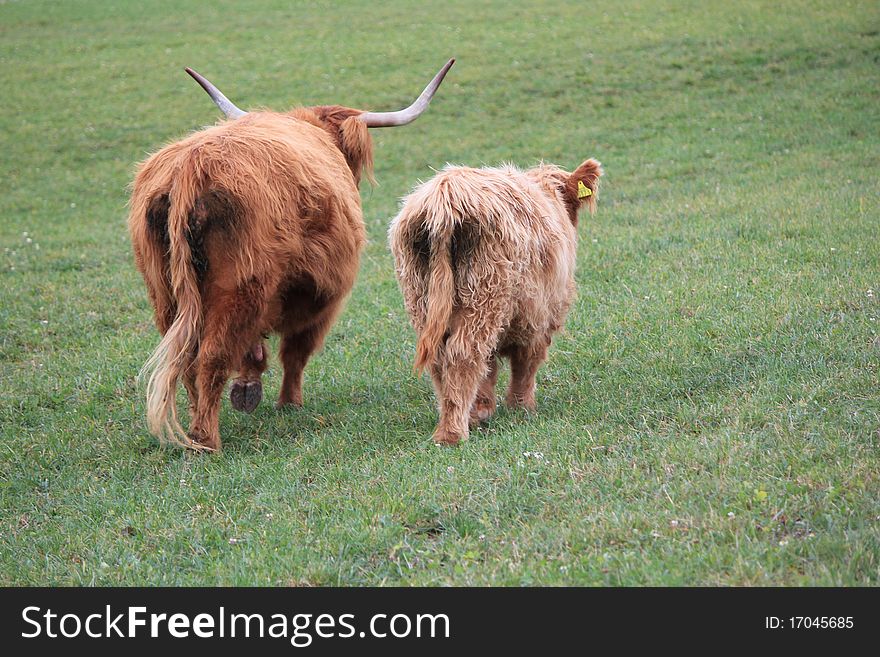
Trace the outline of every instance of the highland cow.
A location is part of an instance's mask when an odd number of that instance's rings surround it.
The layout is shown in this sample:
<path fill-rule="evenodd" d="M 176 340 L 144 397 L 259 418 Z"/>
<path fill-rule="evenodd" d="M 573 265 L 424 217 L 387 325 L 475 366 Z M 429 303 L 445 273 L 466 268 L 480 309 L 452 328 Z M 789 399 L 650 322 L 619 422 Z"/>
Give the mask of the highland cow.
<path fill-rule="evenodd" d="M 338 106 L 304 107 L 284 113 L 265 111 L 246 113 L 236 107 L 206 79 L 188 69 L 229 119 L 161 149 L 140 165 L 133 184 L 129 222 L 136 263 L 145 280 L 159 330 L 164 336 L 141 373 L 148 374 L 147 415 L 150 431 L 161 440 L 201 450 L 220 449 L 219 406 L 225 383 L 233 370 L 239 373 L 230 390 L 231 405 L 239 411 L 252 412 L 262 398 L 261 376 L 268 364 L 264 338 L 271 332 L 281 333 L 280 358 L 285 372 L 277 405 L 302 405 L 302 372 L 311 354 L 320 348 L 354 282 L 365 237 L 358 187 L 362 173 L 372 177 L 372 143 L 367 128 L 406 125 L 422 113 L 454 60 L 449 60 L 412 106 L 397 112 L 369 112 Z M 188 393 L 191 417 L 189 432 L 184 432 L 177 415 L 175 395 L 180 378 Z"/>
<path fill-rule="evenodd" d="M 469 427 L 489 418 L 494 412 L 499 357 L 509 357 L 512 371 L 506 404 L 535 410 L 535 375 L 546 358 L 552 336 L 561 328 L 575 293 L 574 277 L 578 212 L 584 204 L 594 213 L 601 165 L 590 158 L 570 174 L 556 166 L 543 164 L 524 172 L 512 166 L 478 169 L 449 166 L 407 196 L 388 233 L 406 309 L 418 334 L 415 370 L 430 369 L 441 415 L 432 439 L 439 444 L 456 444 L 468 438 Z"/>

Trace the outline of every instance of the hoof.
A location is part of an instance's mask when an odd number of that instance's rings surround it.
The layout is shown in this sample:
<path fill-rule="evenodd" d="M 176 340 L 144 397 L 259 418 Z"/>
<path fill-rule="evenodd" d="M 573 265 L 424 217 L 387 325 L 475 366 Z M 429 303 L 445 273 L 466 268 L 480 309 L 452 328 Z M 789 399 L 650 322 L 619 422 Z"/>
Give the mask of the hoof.
<path fill-rule="evenodd" d="M 191 442 L 188 448 L 196 452 L 213 452 L 218 451 L 220 447 L 220 443 L 218 438 L 211 438 L 206 436 L 200 432 L 189 432 L 187 435 Z"/>
<path fill-rule="evenodd" d="M 235 380 L 230 389 L 230 400 L 233 408 L 241 412 L 250 413 L 254 411 L 259 404 L 262 398 L 262 385 L 260 381 L 251 381 Z"/>
<path fill-rule="evenodd" d="M 506 402 L 507 407 L 511 409 L 519 408 L 523 408 L 527 411 L 532 412 L 536 411 L 537 406 L 534 397 L 522 397 L 518 395 L 508 395 Z"/>
<path fill-rule="evenodd" d="M 470 411 L 469 418 L 469 423 L 472 428 L 491 418 L 495 411 L 495 405 L 494 400 L 478 399 L 474 403 Z"/>
<path fill-rule="evenodd" d="M 296 408 L 303 408 L 303 403 L 301 399 L 294 399 L 284 400 L 280 399 L 275 403 L 275 408 L 279 410 L 291 407 Z"/>
<path fill-rule="evenodd" d="M 435 444 L 449 446 L 456 446 L 468 439 L 468 434 L 460 434 L 446 430 L 442 430 L 438 428 L 434 433 L 432 437 Z"/>

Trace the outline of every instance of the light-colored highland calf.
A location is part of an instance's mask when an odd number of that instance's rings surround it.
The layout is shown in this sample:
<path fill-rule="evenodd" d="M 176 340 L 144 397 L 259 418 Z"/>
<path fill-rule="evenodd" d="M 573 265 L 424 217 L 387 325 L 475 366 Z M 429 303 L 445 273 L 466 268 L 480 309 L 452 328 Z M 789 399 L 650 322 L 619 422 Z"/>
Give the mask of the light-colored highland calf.
<path fill-rule="evenodd" d="M 575 267 L 578 211 L 584 205 L 594 212 L 601 164 L 590 158 L 570 174 L 556 166 L 545 164 L 523 171 L 511 166 L 479 169 L 449 166 L 407 196 L 388 233 L 406 309 L 418 334 L 415 370 L 429 369 L 438 400 L 440 419 L 433 436 L 436 443 L 455 444 L 468 438 L 469 426 L 489 418 L 494 411 L 499 356 L 510 358 L 512 373 L 506 404 L 535 409 L 535 374 L 546 358 L 552 335 L 561 328 L 575 293 L 574 271 Z"/>
<path fill-rule="evenodd" d="M 193 134 L 156 152 L 140 165 L 133 184 L 129 222 L 136 264 L 144 278 L 162 340 L 142 371 L 150 376 L 147 388 L 147 414 L 149 429 L 161 440 L 211 452 L 220 448 L 219 421 L 220 398 L 229 375 L 238 372 L 229 394 L 234 408 L 250 413 L 262 398 L 261 376 L 267 366 L 266 334 L 280 332 L 284 374 L 278 405 L 301 405 L 303 370 L 311 354 L 320 347 L 354 282 L 365 237 L 358 187 L 362 173 L 372 169 L 372 142 L 367 128 L 405 125 L 422 114 L 453 61 L 448 62 L 411 107 L 397 112 L 367 112 L 340 106 L 300 107 L 287 112 L 244 112 L 235 106 L 206 79 L 187 69 L 230 120 Z M 178 419 L 175 392 L 181 379 L 189 395 L 191 419 L 189 430 L 185 432 Z"/>

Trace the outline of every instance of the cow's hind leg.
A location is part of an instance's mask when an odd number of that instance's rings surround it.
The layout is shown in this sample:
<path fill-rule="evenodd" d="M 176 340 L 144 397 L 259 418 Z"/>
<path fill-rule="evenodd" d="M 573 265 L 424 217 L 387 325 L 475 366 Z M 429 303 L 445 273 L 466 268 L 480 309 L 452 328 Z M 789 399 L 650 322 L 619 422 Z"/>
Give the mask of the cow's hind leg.
<path fill-rule="evenodd" d="M 536 380 L 536 373 L 541 364 L 546 360 L 549 340 L 523 345 L 518 345 L 510 348 L 509 353 L 511 361 L 511 380 L 505 403 L 511 408 L 521 406 L 529 410 L 535 410 L 536 406 L 535 396 Z"/>
<path fill-rule="evenodd" d="M 478 406 L 485 414 L 494 400 L 494 384 L 497 373 L 494 354 L 505 317 L 504 310 L 509 302 L 509 288 L 503 276 L 499 279 L 474 286 L 483 293 L 472 299 L 470 303 L 455 310 L 449 324 L 449 335 L 439 355 L 442 371 L 442 386 L 440 406 L 440 420 L 433 435 L 433 440 L 439 444 L 455 445 L 468 438 L 471 415 L 481 386 L 485 394 L 481 395 L 486 401 Z"/>
<path fill-rule="evenodd" d="M 231 371 L 240 364 L 249 346 L 260 341 L 259 324 L 265 305 L 260 285 L 244 285 L 234 292 L 221 293 L 214 296 L 205 311 L 202 335 L 196 363 L 196 385 L 198 403 L 189 432 L 190 439 L 207 449 L 214 450 L 220 449 L 219 414 L 221 397 Z"/>
<path fill-rule="evenodd" d="M 440 387 L 440 419 L 433 435 L 434 443 L 453 445 L 468 439 L 471 410 L 475 403 L 481 383 L 490 376 L 490 361 L 500 328 L 500 314 L 476 315 L 464 311 L 453 322 L 454 327 L 439 356 L 442 373 Z"/>
<path fill-rule="evenodd" d="M 262 398 L 262 386 L 261 377 L 267 366 L 267 352 L 262 338 L 248 350 L 243 357 L 238 377 L 234 380 L 230 388 L 230 400 L 234 409 L 247 413 L 253 412 L 259 404 Z"/>
<path fill-rule="evenodd" d="M 450 358 L 448 352 L 444 357 L 442 383 L 442 390 L 440 402 L 440 419 L 433 435 L 434 442 L 440 444 L 455 445 L 469 438 L 469 420 L 470 410 L 475 400 L 479 384 L 486 374 L 487 367 L 485 358 L 481 358 L 476 354 L 466 357 Z"/>
<path fill-rule="evenodd" d="M 301 321 L 288 326 L 284 329 L 280 349 L 280 357 L 284 370 L 281 389 L 277 403 L 278 408 L 290 405 L 301 407 L 303 403 L 302 387 L 303 383 L 303 371 L 311 355 L 321 348 L 341 305 L 341 301 L 334 301 L 326 304 L 311 317 L 309 323 L 303 326 Z"/>
<path fill-rule="evenodd" d="M 479 385 L 476 397 L 470 410 L 469 422 L 471 426 L 475 426 L 488 419 L 493 415 L 496 408 L 496 400 L 495 391 L 498 375 L 498 361 L 494 352 L 489 358 L 486 376 Z"/>

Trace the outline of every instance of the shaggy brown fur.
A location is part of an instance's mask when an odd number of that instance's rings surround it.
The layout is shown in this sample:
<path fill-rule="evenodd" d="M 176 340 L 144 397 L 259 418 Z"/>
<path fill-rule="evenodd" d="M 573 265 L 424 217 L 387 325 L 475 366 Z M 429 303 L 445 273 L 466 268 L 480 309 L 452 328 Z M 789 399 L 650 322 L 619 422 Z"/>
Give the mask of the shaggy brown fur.
<path fill-rule="evenodd" d="M 455 444 L 468 438 L 469 425 L 485 420 L 494 412 L 499 355 L 511 359 L 512 375 L 506 404 L 535 409 L 535 373 L 546 357 L 552 335 L 561 328 L 574 295 L 577 212 L 585 204 L 595 212 L 598 181 L 602 173 L 599 161 L 586 160 L 572 175 L 553 165 L 541 165 L 523 172 L 512 166 L 478 169 L 449 166 L 407 196 L 388 233 L 405 304 L 418 337 L 415 370 L 429 369 L 438 399 L 440 420 L 433 437 L 436 443 Z M 579 198 L 579 182 L 590 191 Z"/>
<path fill-rule="evenodd" d="M 365 236 L 358 189 L 362 171 L 371 176 L 372 144 L 366 125 L 356 118 L 360 111 L 335 106 L 297 109 L 288 113 L 256 112 L 207 128 L 160 150 L 140 165 L 133 184 L 129 221 L 137 267 L 142 272 L 163 339 L 142 371 L 149 374 L 147 405 L 149 430 L 162 440 L 200 449 L 215 450 L 220 447 L 218 416 L 223 388 L 232 370 L 238 372 L 230 393 L 234 408 L 252 412 L 262 397 L 261 376 L 268 363 L 263 336 L 274 331 L 282 335 L 280 355 L 285 371 L 278 404 L 302 405 L 302 371 L 310 355 L 319 348 L 353 285 Z M 189 394 L 191 421 L 189 432 L 184 431 L 177 417 L 175 390 L 181 378 Z"/>

